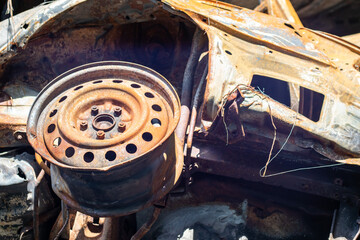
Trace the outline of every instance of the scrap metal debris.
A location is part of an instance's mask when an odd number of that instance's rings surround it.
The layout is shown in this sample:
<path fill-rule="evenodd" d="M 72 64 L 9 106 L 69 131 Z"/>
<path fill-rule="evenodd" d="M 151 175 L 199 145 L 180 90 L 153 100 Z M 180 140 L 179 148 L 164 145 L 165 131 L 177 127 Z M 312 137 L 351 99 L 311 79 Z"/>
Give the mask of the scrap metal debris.
<path fill-rule="evenodd" d="M 55 239 L 196 239 L 290 239 L 357 238 L 359 230 L 360 174 L 360 49 L 358 41 L 357 21 L 349 8 L 360 9 L 356 1 L 255 0 L 247 1 L 237 0 L 223 1 L 201 0 L 124 1 L 58 0 L 40 4 L 35 0 L 18 10 L 19 1 L 9 0 L 2 7 L 0 30 L 0 147 L 4 149 L 0 157 L 0 238 Z M 317 15 L 324 17 L 326 24 L 342 12 L 349 13 L 348 19 L 342 15 L 341 22 L 347 22 L 339 32 L 353 35 L 341 37 L 308 28 L 309 22 L 316 28 Z M 309 222 L 319 222 L 317 230 Z"/>

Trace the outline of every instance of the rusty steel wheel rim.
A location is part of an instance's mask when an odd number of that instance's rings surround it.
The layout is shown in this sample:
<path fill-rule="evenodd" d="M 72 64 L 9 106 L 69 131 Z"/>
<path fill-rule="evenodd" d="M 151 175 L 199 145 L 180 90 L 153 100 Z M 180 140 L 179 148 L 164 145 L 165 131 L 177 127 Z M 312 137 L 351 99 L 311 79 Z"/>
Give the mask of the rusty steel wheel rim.
<path fill-rule="evenodd" d="M 83 167 L 103 167 L 120 163 L 147 152 L 164 138 L 167 132 L 172 111 L 164 98 L 158 93 L 142 83 L 117 79 L 104 79 L 81 84 L 65 91 L 50 107 L 50 111 L 45 118 L 43 134 L 47 149 L 56 160 L 68 165 Z"/>
<path fill-rule="evenodd" d="M 92 169 L 108 169 L 119 164 L 123 164 L 150 151 L 163 142 L 174 130 L 179 120 L 179 99 L 173 87 L 159 74 L 150 69 L 132 63 L 118 62 L 125 68 L 129 66 L 130 70 L 123 69 L 116 72 L 104 71 L 112 62 L 104 62 L 84 65 L 60 76 L 41 92 L 30 113 L 28 124 L 28 137 L 29 141 L 36 151 L 46 159 L 55 164 L 64 167 Z M 75 74 L 76 82 L 66 82 L 66 78 Z M 59 87 L 67 89 L 61 91 L 53 90 Z M 103 73 L 99 74 L 96 68 L 102 68 Z M 82 76 L 76 76 L 77 72 L 82 72 Z M 52 98 L 49 103 L 49 91 Z M 65 79 L 62 85 L 60 80 Z"/>
<path fill-rule="evenodd" d="M 143 66 L 131 63 L 115 62 L 101 62 L 84 65 L 64 73 L 48 84 L 38 96 L 33 105 L 28 118 L 27 133 L 28 139 L 33 148 L 43 157 L 51 163 L 51 181 L 54 192 L 70 207 L 93 216 L 117 216 L 130 214 L 148 206 L 162 198 L 173 188 L 180 176 L 183 165 L 183 151 L 181 143 L 174 132 L 180 117 L 180 102 L 174 89 L 166 79 L 154 71 Z"/>

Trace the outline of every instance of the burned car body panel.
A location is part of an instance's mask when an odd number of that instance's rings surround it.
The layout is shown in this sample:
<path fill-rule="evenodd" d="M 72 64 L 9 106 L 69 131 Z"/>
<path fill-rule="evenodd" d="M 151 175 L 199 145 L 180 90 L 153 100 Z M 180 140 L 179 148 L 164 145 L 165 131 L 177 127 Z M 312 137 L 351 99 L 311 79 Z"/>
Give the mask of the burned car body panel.
<path fill-rule="evenodd" d="M 322 144 L 332 144 L 337 150 L 331 154 L 318 150 L 324 155 L 333 160 L 339 160 L 359 156 L 359 144 L 358 133 L 359 129 L 358 112 L 359 71 L 354 67 L 359 60 L 358 56 L 360 49 L 355 45 L 330 35 L 312 31 L 284 20 L 272 17 L 268 15 L 221 3 L 192 1 L 188 7 L 188 2 L 173 1 L 164 3 L 179 10 L 184 10 L 207 34 L 209 38 L 209 53 L 210 73 L 205 98 L 204 108 L 202 116 L 205 129 L 209 129 L 218 114 L 225 97 L 240 85 L 251 85 L 253 74 L 275 78 L 289 83 L 290 100 L 291 106 L 285 108 L 270 99 L 262 100 L 250 106 L 248 110 L 258 112 L 268 112 L 272 108 L 272 115 L 288 126 L 295 123 L 296 127 L 310 134 L 316 139 L 314 143 L 307 143 L 307 145 Z M 323 105 L 320 107 L 321 113 L 318 121 L 314 122 L 303 116 L 299 111 L 301 98 L 300 88 L 305 88 L 324 95 Z M 42 20 L 38 24 L 27 23 L 33 31 L 21 29 L 15 36 L 22 36 L 12 39 L 13 44 L 21 48 L 32 33 L 46 21 Z M 22 131 L 26 113 L 14 120 L 14 114 L 7 113 L 10 107 L 3 107 L 5 118 L 13 117 L 2 125 L 7 125 Z M 53 12 L 61 15 L 60 9 L 69 9 L 81 2 L 70 2 L 63 6 L 58 7 L 59 3 L 47 6 L 47 10 L 54 8 Z M 11 42 L 4 42 L 2 46 L 2 59 L 9 59 L 8 54 L 16 54 L 11 48 Z M 34 19 L 38 19 L 47 14 L 40 11 Z M 253 102 L 245 98 L 244 106 Z M 7 21 L 3 21 L 3 25 L 14 26 Z M 305 103 L 313 106 L 313 101 Z M 48 16 L 49 20 L 55 16 Z M 6 27 L 1 29 L 6 32 Z"/>
<path fill-rule="evenodd" d="M 358 229 L 356 221 L 360 204 L 359 175 L 360 139 L 360 47 L 356 45 L 356 36 L 350 38 L 354 43 L 333 35 L 305 28 L 288 0 L 266 0 L 252 10 L 222 2 L 206 0 L 120 1 L 58 0 L 34 8 L 0 21 L 0 78 L 2 85 L 0 96 L 0 148 L 12 147 L 28 149 L 27 133 L 42 170 L 50 172 L 52 188 L 62 200 L 60 215 L 57 220 L 40 221 L 43 210 L 29 209 L 23 222 L 14 222 L 10 234 L 30 232 L 38 240 L 41 225 L 46 222 L 54 225 L 49 238 L 81 239 L 91 236 L 101 239 L 127 237 L 151 239 L 184 234 L 191 227 L 202 233 L 208 226 L 211 237 L 243 236 L 248 224 L 261 233 L 250 233 L 258 238 L 319 239 L 329 232 L 331 237 L 354 237 Z M 51 85 L 51 80 L 78 66 L 99 61 L 103 64 L 112 61 L 126 61 L 142 65 L 155 70 L 167 79 L 182 98 L 180 122 L 170 141 L 161 143 L 159 148 L 151 149 L 149 155 L 142 155 L 142 172 L 135 172 L 135 167 L 124 168 L 126 160 L 139 160 L 137 155 L 121 160 L 121 164 L 115 165 L 106 157 L 89 160 L 82 156 L 71 159 L 74 153 L 60 157 L 54 156 L 64 152 L 67 141 L 61 132 L 62 147 L 49 136 L 45 147 L 55 147 L 56 155 L 45 149 L 34 125 L 42 126 L 44 133 L 52 120 L 27 117 L 34 103 Z M 58 85 L 49 95 L 48 103 L 57 101 L 54 92 L 70 91 L 88 85 L 98 84 L 100 80 L 91 83 L 82 79 L 79 86 Z M 170 163 L 169 172 L 175 172 L 176 177 L 161 175 L 167 168 L 161 165 L 169 159 L 169 148 L 176 149 L 178 162 Z M 321 234 L 316 233 L 314 226 L 302 215 L 315 215 L 321 220 Z M 144 189 L 150 201 L 134 202 L 128 196 Z M 97 146 L 86 147 L 87 139 L 75 149 L 76 154 L 99 151 Z M 220 210 L 228 220 L 221 224 L 210 221 L 216 215 L 216 209 Z M 202 212 L 191 226 L 184 220 L 197 211 Z M 126 229 L 129 218 L 138 231 L 128 232 L 114 229 Z M 185 79 L 190 77 L 189 91 L 184 93 Z M 165 91 L 149 94 L 145 105 L 151 103 L 151 97 Z M 160 222 L 153 230 L 146 234 L 159 216 Z M 139 138 L 134 143 L 153 140 L 154 133 L 151 138 Z M 182 221 L 174 233 L 170 224 Z M 334 0 L 323 5 L 324 9 L 336 5 Z M 171 181 L 162 190 L 158 188 L 166 180 Z M 18 179 L 18 172 L 4 170 Z M 275 229 L 289 221 L 289 228 Z M 116 149 L 116 157 L 127 155 Z M 117 170 L 124 181 L 112 174 Z M 130 74 L 135 85 L 139 79 Z M 29 220 L 28 213 L 34 214 L 34 220 Z M 132 90 L 146 88 L 140 84 Z M 160 214 L 160 209 L 169 207 L 164 213 Z M 184 155 L 181 151 L 186 141 Z M 121 205 L 121 210 L 111 207 Z M 106 95 L 98 93 L 99 99 Z M 81 187 L 72 188 L 81 182 Z M 60 211 L 57 203 L 55 212 Z M 100 81 L 111 81 L 105 78 Z"/>
<path fill-rule="evenodd" d="M 354 67 L 359 59 L 359 47 L 343 40 L 323 33 L 311 31 L 283 20 L 274 18 L 264 14 L 225 5 L 195 1 L 190 4 L 182 2 L 168 3 L 178 9 L 185 10 L 207 33 L 209 37 L 209 67 L 210 71 L 205 98 L 203 117 L 205 127 L 210 128 L 211 122 L 218 116 L 226 98 L 237 88 L 241 89 L 243 95 L 247 95 L 241 104 L 248 110 L 259 112 L 265 112 L 289 126 L 293 125 L 308 132 L 320 141 L 336 143 L 340 156 L 335 153 L 331 155 L 319 150 L 323 154 L 333 160 L 341 160 L 348 157 L 359 157 L 359 125 L 359 88 L 360 72 Z M 245 87 L 251 85 L 253 75 L 267 76 L 288 82 L 291 88 L 290 95 L 291 106 L 286 107 L 270 99 L 260 92 L 252 93 Z M 318 121 L 312 121 L 299 112 L 300 101 L 304 101 L 304 95 L 300 95 L 300 86 L 324 95 L 324 101 Z M 242 118 L 240 113 L 240 121 L 261 125 L 264 117 L 259 118 L 248 116 Z"/>

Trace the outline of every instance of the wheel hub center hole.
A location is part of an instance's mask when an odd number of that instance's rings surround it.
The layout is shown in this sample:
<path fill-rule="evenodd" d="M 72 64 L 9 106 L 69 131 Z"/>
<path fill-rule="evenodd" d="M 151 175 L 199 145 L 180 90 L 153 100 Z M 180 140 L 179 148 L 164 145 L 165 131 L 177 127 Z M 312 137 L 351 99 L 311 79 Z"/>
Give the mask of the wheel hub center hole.
<path fill-rule="evenodd" d="M 93 121 L 92 126 L 93 124 L 94 129 L 99 130 L 107 131 L 112 129 L 113 128 L 115 124 L 115 120 L 113 116 L 109 114 L 101 114 L 97 116 L 96 116 Z"/>

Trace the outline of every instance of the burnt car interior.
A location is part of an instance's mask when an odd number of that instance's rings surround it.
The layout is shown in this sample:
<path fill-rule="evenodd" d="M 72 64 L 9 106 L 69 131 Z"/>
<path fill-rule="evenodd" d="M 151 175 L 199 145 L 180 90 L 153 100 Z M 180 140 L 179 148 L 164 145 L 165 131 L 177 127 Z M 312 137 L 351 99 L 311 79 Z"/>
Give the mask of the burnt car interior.
<path fill-rule="evenodd" d="M 360 2 L 356 0 L 230 0 L 223 1 L 203 0 L 103 0 L 61 0 L 49 1 L 1 0 L 0 8 L 0 239 L 79 239 L 180 239 L 184 240 L 227 239 L 245 240 L 249 239 L 290 240 L 315 239 L 360 240 Z"/>

